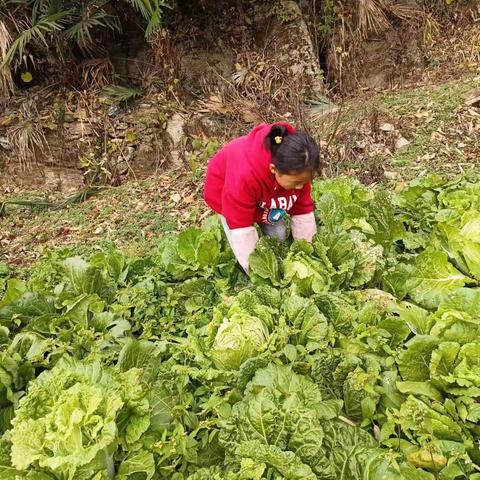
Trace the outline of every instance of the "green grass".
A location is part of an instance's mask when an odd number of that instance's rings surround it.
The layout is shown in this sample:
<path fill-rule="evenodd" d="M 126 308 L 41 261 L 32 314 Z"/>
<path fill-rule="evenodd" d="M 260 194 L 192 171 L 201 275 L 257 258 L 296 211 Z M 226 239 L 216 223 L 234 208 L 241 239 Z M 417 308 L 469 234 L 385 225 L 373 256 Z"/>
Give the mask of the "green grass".
<path fill-rule="evenodd" d="M 318 137 L 329 144 L 328 159 L 332 174 L 348 171 L 369 176 L 368 171 L 374 172 L 380 166 L 389 171 L 390 177 L 399 180 L 409 180 L 424 171 L 434 171 L 447 176 L 455 175 L 469 169 L 477 168 L 480 160 L 480 138 L 469 130 L 469 125 L 478 123 L 478 117 L 466 107 L 464 99 L 466 93 L 478 85 L 478 80 L 470 74 L 463 78 L 440 85 L 430 85 L 409 89 L 392 91 L 381 93 L 367 93 L 360 98 L 350 99 L 342 105 L 338 104 L 340 110 L 336 113 L 326 116 L 315 125 L 315 132 Z M 395 139 L 401 135 L 410 142 L 406 149 L 394 149 Z M 395 132 L 385 132 L 378 130 L 381 123 L 389 123 L 394 126 Z"/>
<path fill-rule="evenodd" d="M 413 90 L 396 91 L 385 94 L 380 97 L 380 104 L 385 110 L 399 118 L 410 115 L 414 112 L 426 108 L 430 106 L 434 108 L 435 112 L 440 115 L 446 120 L 451 118 L 450 114 L 451 110 L 459 106 L 463 101 L 463 95 L 475 86 L 477 82 L 472 78 L 467 77 L 461 81 L 453 81 L 440 85 L 419 87 Z"/>
<path fill-rule="evenodd" d="M 380 101 L 380 110 L 382 114 L 397 121 L 403 126 L 402 133 L 411 143 L 407 149 L 396 151 L 390 161 L 392 165 L 397 167 L 408 166 L 419 169 L 423 168 L 426 160 L 428 166 L 432 163 L 440 164 L 454 160 L 455 153 L 458 161 L 458 152 L 453 152 L 447 146 L 457 134 L 458 112 L 464 104 L 464 95 L 475 86 L 475 81 L 469 78 L 460 82 L 450 82 L 443 85 L 431 87 L 424 87 L 409 91 L 384 96 Z"/>
<path fill-rule="evenodd" d="M 99 248 L 115 245 L 139 254 L 147 252 L 167 233 L 174 232 L 187 225 L 196 224 L 204 210 L 203 203 L 189 176 L 176 180 L 169 176 L 157 177 L 153 176 L 148 179 L 129 183 L 115 188 L 107 189 L 85 202 L 57 210 L 46 210 L 35 213 L 27 209 L 10 206 L 7 210 L 7 215 L 2 220 L 2 232 L 11 240 L 7 252 L 7 260 L 11 263 L 21 265 L 30 263 L 34 258 L 52 248 L 67 249 L 73 254 L 88 254 Z M 194 201 L 187 205 L 176 203 L 171 198 L 173 194 L 178 192 L 184 195 L 194 195 Z"/>

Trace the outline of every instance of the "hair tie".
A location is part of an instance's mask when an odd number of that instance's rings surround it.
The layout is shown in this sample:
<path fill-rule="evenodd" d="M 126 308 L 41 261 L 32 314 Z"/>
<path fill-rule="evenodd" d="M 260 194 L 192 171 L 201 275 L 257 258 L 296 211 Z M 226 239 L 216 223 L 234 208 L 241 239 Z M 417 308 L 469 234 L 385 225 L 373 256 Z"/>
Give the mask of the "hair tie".
<path fill-rule="evenodd" d="M 283 140 L 283 137 L 281 136 L 275 136 L 274 139 L 277 144 L 281 144 Z"/>

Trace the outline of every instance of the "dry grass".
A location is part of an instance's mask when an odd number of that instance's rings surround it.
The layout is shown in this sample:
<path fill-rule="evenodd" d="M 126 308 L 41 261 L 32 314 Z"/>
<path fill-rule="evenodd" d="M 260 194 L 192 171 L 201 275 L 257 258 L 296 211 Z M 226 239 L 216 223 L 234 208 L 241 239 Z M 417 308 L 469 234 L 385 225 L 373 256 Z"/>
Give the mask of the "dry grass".
<path fill-rule="evenodd" d="M 396 0 L 350 0 L 346 2 L 338 2 L 335 19 L 332 30 L 327 37 L 326 46 L 328 62 L 328 80 L 334 84 L 337 91 L 343 93 L 357 86 L 359 74 L 363 67 L 363 61 L 364 55 L 363 48 L 365 41 L 374 37 L 381 37 L 398 22 L 404 22 L 405 26 L 418 25 L 419 29 L 426 17 L 426 11 L 412 2 Z"/>
<path fill-rule="evenodd" d="M 3 62 L 10 47 L 12 41 L 12 37 L 5 22 L 0 21 L 0 95 L 8 97 L 14 89 L 14 85 L 10 69 L 7 65 L 3 65 Z"/>
<path fill-rule="evenodd" d="M 18 125 L 10 128 L 7 133 L 10 142 L 13 146 L 15 152 L 18 156 L 19 162 L 23 169 L 30 169 L 35 162 L 36 152 L 43 149 L 47 144 L 43 129 L 34 123 L 26 122 L 24 124 Z"/>
<path fill-rule="evenodd" d="M 19 112 L 19 120 L 17 124 L 10 127 L 7 131 L 7 137 L 10 143 L 22 169 L 31 169 L 36 162 L 37 152 L 43 152 L 49 147 L 42 127 L 37 121 L 38 113 L 31 102 L 24 102 Z"/>
<path fill-rule="evenodd" d="M 101 89 L 112 83 L 114 68 L 112 62 L 107 58 L 95 58 L 83 61 L 79 66 L 81 77 L 81 84 L 83 88 L 94 89 Z"/>
<path fill-rule="evenodd" d="M 366 38 L 372 33 L 380 33 L 387 29 L 391 25 L 387 17 L 387 13 L 389 6 L 388 0 L 358 0 L 356 11 L 356 27 L 361 37 Z"/>
<path fill-rule="evenodd" d="M 202 112 L 226 116 L 243 123 L 254 124 L 282 119 L 294 119 L 298 125 L 305 129 L 309 127 L 308 110 L 304 102 L 304 96 L 311 86 L 309 77 L 297 73 L 293 75 L 289 72 L 290 64 L 282 64 L 274 52 L 262 52 L 242 52 L 238 53 L 234 72 L 230 78 L 221 78 L 220 86 L 203 85 L 207 99 L 201 102 Z"/>

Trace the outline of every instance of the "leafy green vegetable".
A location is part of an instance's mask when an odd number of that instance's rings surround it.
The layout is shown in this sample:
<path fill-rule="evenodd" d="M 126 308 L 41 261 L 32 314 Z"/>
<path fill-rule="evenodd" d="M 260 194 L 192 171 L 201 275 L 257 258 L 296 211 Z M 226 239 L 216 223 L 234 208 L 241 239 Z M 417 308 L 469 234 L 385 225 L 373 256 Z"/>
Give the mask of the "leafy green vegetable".
<path fill-rule="evenodd" d="M 142 434 L 148 429 L 150 421 L 149 405 L 138 379 L 138 372 L 134 369 L 118 374 L 101 367 L 98 363 L 87 364 L 65 359 L 58 363 L 54 368 L 39 375 L 37 379 L 30 384 L 28 394 L 21 399 L 14 419 L 11 435 L 12 446 L 11 457 L 13 466 L 19 470 L 27 470 L 35 464 L 56 475 L 62 475 L 70 479 L 76 478 L 78 468 L 92 472 L 111 471 L 113 467 L 113 456 L 120 444 L 127 446 L 139 440 Z"/>
<path fill-rule="evenodd" d="M 272 246 L 275 240 L 265 237 L 260 239 L 254 252 L 250 256 L 249 261 L 250 275 L 253 281 L 257 283 L 264 283 L 276 286 L 280 285 L 280 272 L 281 272 L 278 259 Z"/>
<path fill-rule="evenodd" d="M 74 256 L 66 249 L 47 252 L 20 281 L 5 264 L 0 265 L 0 475 L 7 480 L 282 480 L 306 478 L 313 480 L 447 480 L 476 479 L 480 470 L 480 340 L 480 175 L 467 174 L 448 182 L 436 176 L 417 178 L 398 194 L 364 186 L 352 178 L 336 178 L 313 183 L 318 232 L 312 243 L 262 238 L 250 259 L 250 275 L 246 277 L 236 263 L 217 218 L 208 219 L 204 226 L 164 237 L 145 257 L 137 258 L 112 248 L 99 249 L 89 258 Z"/>
<path fill-rule="evenodd" d="M 429 379 L 429 365 L 432 353 L 435 350 L 439 343 L 437 338 L 425 335 L 417 335 L 406 344 L 406 349 L 400 353 L 397 361 L 402 378 L 406 381 L 417 381 L 421 382 Z"/>
<path fill-rule="evenodd" d="M 415 302 L 428 309 L 435 309 L 441 302 L 458 289 L 471 282 L 469 278 L 464 275 L 451 264 L 448 261 L 447 254 L 440 251 L 434 251 L 430 249 L 419 255 L 416 260 L 408 285 L 408 292 Z"/>
<path fill-rule="evenodd" d="M 256 356 L 263 351 L 267 347 L 268 335 L 268 331 L 262 321 L 258 318 L 245 314 L 236 313 L 226 320 L 219 327 L 212 348 L 211 354 L 214 361 L 218 368 L 229 370 L 232 369 L 238 370 L 243 362 L 249 358 Z"/>

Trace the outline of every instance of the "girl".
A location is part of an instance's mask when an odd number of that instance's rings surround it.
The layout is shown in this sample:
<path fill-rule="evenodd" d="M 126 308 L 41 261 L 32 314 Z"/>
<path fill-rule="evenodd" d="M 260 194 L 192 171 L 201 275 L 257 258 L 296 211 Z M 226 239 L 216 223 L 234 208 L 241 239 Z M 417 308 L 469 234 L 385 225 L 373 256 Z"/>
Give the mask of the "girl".
<path fill-rule="evenodd" d="M 304 239 L 310 242 L 316 231 L 316 226 L 311 195 L 311 184 L 312 174 L 319 169 L 319 149 L 312 137 L 305 132 L 298 132 L 288 123 L 280 122 L 271 125 L 263 124 L 257 126 L 247 135 L 236 139 L 227 144 L 210 160 L 207 171 L 204 195 L 205 201 L 213 210 L 221 215 L 221 220 L 231 247 L 238 261 L 247 273 L 249 256 L 255 248 L 259 235 L 254 225 L 256 222 L 264 235 L 273 236 L 284 242 L 286 238 L 285 214 L 291 215 L 292 234 L 294 239 Z"/>

